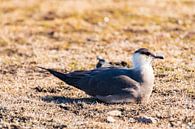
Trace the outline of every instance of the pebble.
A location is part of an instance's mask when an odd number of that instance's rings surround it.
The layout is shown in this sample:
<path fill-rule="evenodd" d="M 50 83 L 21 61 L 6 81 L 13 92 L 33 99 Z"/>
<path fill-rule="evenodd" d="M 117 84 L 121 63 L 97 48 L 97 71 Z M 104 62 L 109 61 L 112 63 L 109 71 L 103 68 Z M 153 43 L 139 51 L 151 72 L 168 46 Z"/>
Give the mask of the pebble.
<path fill-rule="evenodd" d="M 137 121 L 133 118 L 129 118 L 128 122 L 133 123 L 135 123 Z"/>
<path fill-rule="evenodd" d="M 117 110 L 112 110 L 114 111 L 109 111 L 107 114 L 111 116 L 121 116 L 122 115 L 121 111 Z"/>
<path fill-rule="evenodd" d="M 149 124 L 150 123 L 157 123 L 157 119 L 152 117 L 145 116 L 143 117 L 139 117 L 138 120 L 137 118 L 138 122 Z"/>
<path fill-rule="evenodd" d="M 107 23 L 110 21 L 109 17 L 104 17 L 104 22 Z"/>
<path fill-rule="evenodd" d="M 112 123 L 116 121 L 112 116 L 108 116 L 106 120 L 107 120 L 108 123 Z"/>

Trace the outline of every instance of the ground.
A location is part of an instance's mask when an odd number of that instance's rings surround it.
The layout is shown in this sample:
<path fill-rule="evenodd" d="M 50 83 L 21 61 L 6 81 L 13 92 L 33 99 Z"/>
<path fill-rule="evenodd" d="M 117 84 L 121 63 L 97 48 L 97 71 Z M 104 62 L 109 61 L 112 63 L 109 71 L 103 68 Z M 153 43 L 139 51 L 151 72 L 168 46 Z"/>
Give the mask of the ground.
<path fill-rule="evenodd" d="M 195 1 L 191 0 L 139 0 L 135 1 L 127 0 L 81 0 L 24 0 L 0 0 L 0 82 L 0 128 L 103 128 L 195 128 L 195 8 Z M 46 72 L 40 70 L 37 66 L 52 68 L 63 72 L 93 69 L 97 63 L 96 56 L 101 56 L 110 61 L 126 61 L 131 65 L 130 58 L 132 53 L 137 49 L 143 47 L 147 48 L 154 52 L 164 53 L 166 59 L 155 61 L 153 65 L 155 73 L 155 86 L 150 101 L 146 104 L 107 104 L 99 102 L 87 95 L 83 92 L 62 82 Z M 108 121 L 109 112 L 115 110 L 120 111 L 121 115 L 111 117 L 116 121 Z M 157 122 L 143 122 L 138 119 L 142 117 L 149 117 L 154 118 Z"/>

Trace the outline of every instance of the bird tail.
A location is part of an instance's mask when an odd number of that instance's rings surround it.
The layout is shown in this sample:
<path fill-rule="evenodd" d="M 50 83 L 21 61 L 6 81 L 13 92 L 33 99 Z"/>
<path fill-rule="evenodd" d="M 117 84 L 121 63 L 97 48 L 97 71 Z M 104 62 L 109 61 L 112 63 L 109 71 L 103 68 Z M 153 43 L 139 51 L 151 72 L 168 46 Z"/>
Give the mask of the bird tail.
<path fill-rule="evenodd" d="M 78 82 L 80 79 L 80 77 L 72 76 L 68 74 L 63 74 L 65 73 L 58 72 L 54 70 L 45 68 L 43 67 L 39 67 L 38 65 L 38 68 L 40 68 L 49 72 L 56 77 L 61 80 L 68 84 L 77 88 L 79 88 L 78 83 Z"/>
<path fill-rule="evenodd" d="M 39 67 L 37 68 L 40 68 L 49 72 L 56 77 L 63 81 L 67 82 L 67 75 L 63 73 L 55 71 L 56 70 L 49 69 L 42 67 L 37 66 Z"/>

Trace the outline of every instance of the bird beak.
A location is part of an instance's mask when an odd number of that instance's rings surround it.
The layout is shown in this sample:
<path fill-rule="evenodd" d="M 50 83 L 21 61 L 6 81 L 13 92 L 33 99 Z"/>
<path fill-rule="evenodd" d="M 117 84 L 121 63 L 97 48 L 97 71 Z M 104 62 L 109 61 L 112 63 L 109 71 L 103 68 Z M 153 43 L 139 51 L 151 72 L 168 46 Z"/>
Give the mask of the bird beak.
<path fill-rule="evenodd" d="M 155 59 L 164 59 L 164 56 L 161 54 L 162 55 L 158 54 L 154 54 L 150 52 L 149 51 L 150 56 L 154 58 Z"/>
<path fill-rule="evenodd" d="M 164 59 L 164 56 L 159 54 L 153 54 L 152 56 L 156 59 Z"/>

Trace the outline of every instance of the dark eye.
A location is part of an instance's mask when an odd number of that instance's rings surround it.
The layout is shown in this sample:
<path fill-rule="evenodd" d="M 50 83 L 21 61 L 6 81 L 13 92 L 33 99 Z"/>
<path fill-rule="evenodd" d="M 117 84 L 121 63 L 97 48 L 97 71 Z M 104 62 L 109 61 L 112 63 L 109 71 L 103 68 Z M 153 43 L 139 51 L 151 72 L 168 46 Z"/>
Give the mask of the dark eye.
<path fill-rule="evenodd" d="M 150 52 L 142 52 L 142 54 L 147 55 L 147 56 L 151 55 Z"/>
<path fill-rule="evenodd" d="M 148 52 L 144 53 L 148 56 L 150 55 L 150 52 Z"/>

